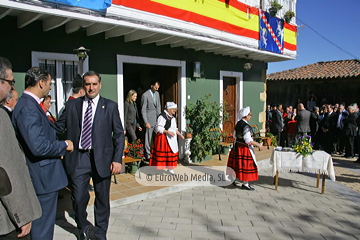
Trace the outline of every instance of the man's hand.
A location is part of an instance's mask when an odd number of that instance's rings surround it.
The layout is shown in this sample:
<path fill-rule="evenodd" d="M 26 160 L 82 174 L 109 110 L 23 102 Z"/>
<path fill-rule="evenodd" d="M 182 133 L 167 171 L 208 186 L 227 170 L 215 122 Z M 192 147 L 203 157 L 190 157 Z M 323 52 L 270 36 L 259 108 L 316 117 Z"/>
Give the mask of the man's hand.
<path fill-rule="evenodd" d="M 145 125 L 147 129 L 150 129 L 151 127 L 152 126 L 148 123 L 145 124 Z"/>
<path fill-rule="evenodd" d="M 24 225 L 25 226 L 20 227 L 21 231 L 21 233 L 16 236 L 19 238 L 24 237 L 29 234 L 32 226 L 32 222 L 30 222 Z"/>
<path fill-rule="evenodd" d="M 71 151 L 72 153 L 74 149 L 73 142 L 70 140 L 65 140 L 65 141 L 68 145 L 66 149 L 66 151 L 71 153 Z"/>
<path fill-rule="evenodd" d="M 140 127 L 137 129 L 140 131 L 142 131 L 142 128 Z"/>
<path fill-rule="evenodd" d="M 120 173 L 122 166 L 122 164 L 121 163 L 113 162 L 112 162 L 110 167 L 111 173 L 112 174 L 116 174 Z"/>

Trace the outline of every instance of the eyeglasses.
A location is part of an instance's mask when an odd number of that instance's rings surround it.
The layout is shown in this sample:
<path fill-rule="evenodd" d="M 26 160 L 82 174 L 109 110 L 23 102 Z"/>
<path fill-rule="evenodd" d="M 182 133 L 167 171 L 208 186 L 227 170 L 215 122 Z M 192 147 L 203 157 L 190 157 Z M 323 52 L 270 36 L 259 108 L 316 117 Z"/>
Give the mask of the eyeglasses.
<path fill-rule="evenodd" d="M 5 78 L 0 78 L 0 80 L 6 81 L 7 82 L 12 86 L 16 85 L 15 84 L 15 79 L 11 80 L 3 79 Z"/>

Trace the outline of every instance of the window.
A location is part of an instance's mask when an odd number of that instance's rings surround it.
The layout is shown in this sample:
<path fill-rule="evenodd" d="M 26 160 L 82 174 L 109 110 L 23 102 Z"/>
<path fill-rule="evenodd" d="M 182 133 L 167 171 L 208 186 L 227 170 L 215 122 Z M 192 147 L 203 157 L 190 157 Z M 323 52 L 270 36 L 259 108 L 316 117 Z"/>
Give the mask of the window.
<path fill-rule="evenodd" d="M 57 118 L 60 111 L 63 107 L 68 98 L 72 95 L 72 84 L 76 74 L 88 71 L 88 57 L 83 64 L 79 62 L 78 57 L 74 54 L 47 53 L 43 52 L 32 52 L 32 65 L 41 67 L 49 71 L 51 75 L 51 90 L 50 92 L 52 105 L 49 111 Z M 81 69 L 85 69 L 82 71 Z"/>

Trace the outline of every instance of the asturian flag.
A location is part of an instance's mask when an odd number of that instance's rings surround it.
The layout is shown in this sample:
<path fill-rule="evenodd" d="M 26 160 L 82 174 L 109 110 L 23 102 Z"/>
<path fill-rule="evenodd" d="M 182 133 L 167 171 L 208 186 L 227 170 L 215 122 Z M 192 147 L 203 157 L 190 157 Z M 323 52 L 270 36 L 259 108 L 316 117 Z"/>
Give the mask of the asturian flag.
<path fill-rule="evenodd" d="M 109 7 L 111 6 L 112 0 L 47 0 L 47 1 L 64 4 L 67 5 L 78 7 L 90 9 L 98 11 L 104 11 Z"/>
<path fill-rule="evenodd" d="M 284 48 L 284 20 L 280 19 L 276 17 L 270 17 L 270 14 L 261 10 L 259 11 L 260 23 L 260 33 L 259 48 L 262 49 L 277 53 L 283 54 Z"/>

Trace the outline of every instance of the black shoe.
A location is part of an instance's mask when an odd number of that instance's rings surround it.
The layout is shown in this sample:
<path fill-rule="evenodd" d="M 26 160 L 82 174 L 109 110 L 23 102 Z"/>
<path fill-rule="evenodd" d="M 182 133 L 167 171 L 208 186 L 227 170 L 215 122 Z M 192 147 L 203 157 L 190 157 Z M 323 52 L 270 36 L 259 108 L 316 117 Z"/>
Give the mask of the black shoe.
<path fill-rule="evenodd" d="M 90 184 L 89 183 L 88 190 L 89 191 L 93 192 L 94 191 L 94 187 Z"/>
<path fill-rule="evenodd" d="M 79 239 L 80 240 L 91 240 L 89 236 L 89 233 L 90 225 L 89 225 L 85 227 L 84 232 L 80 234 Z"/>
<path fill-rule="evenodd" d="M 254 188 L 249 185 L 244 185 L 244 184 L 240 187 L 243 189 L 251 191 L 256 190 Z"/>

